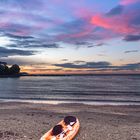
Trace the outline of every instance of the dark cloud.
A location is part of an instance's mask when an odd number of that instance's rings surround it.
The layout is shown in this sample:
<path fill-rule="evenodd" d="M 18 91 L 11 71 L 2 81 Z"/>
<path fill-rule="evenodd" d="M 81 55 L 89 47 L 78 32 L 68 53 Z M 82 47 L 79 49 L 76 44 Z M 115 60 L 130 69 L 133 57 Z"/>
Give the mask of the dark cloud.
<path fill-rule="evenodd" d="M 58 43 L 47 43 L 46 41 L 42 41 L 41 39 L 33 37 L 34 36 L 26 36 L 16 35 L 9 33 L 4 33 L 6 34 L 2 34 L 1 36 L 5 36 L 9 37 L 12 42 L 14 42 L 13 44 L 7 45 L 7 47 L 18 48 L 61 48 Z"/>
<path fill-rule="evenodd" d="M 63 59 L 60 61 L 68 61 L 68 59 Z"/>
<path fill-rule="evenodd" d="M 128 64 L 120 66 L 113 66 L 108 68 L 94 69 L 90 69 L 86 71 L 109 71 L 107 70 L 116 71 L 134 71 L 132 70 L 136 71 L 134 70 L 140 70 L 140 63 L 136 63 L 132 64 Z"/>
<path fill-rule="evenodd" d="M 5 47 L 0 47 L 0 56 L 3 57 L 13 56 L 16 55 L 29 56 L 34 54 L 34 51 L 31 51 L 27 50 L 29 51 L 25 50 L 13 49 L 3 48 Z"/>
<path fill-rule="evenodd" d="M 102 62 L 86 62 L 83 64 L 78 64 L 74 62 L 75 63 L 67 63 L 59 64 L 55 64 L 55 66 L 67 68 L 106 68 L 110 67 L 111 63 L 104 61 L 100 61 Z"/>
<path fill-rule="evenodd" d="M 29 40 L 23 39 L 21 40 L 13 40 L 14 44 L 10 44 L 9 47 L 13 47 L 22 48 L 29 48 L 33 46 L 34 44 L 34 48 L 36 45 L 39 45 L 42 43 L 40 42 L 39 41 L 34 39 L 35 40 Z M 36 46 L 38 47 L 40 46 Z"/>
<path fill-rule="evenodd" d="M 120 5 L 116 6 L 116 7 L 111 9 L 106 15 L 108 16 L 112 16 L 121 14 L 123 11 L 124 7 L 121 5 Z"/>
<path fill-rule="evenodd" d="M 123 52 L 125 53 L 132 53 L 139 52 L 139 50 L 132 50 L 128 51 Z"/>
<path fill-rule="evenodd" d="M 115 71 L 122 70 L 140 70 L 140 63 L 136 63 L 123 65 L 119 66 L 115 66 L 110 63 L 106 61 L 101 61 L 97 62 L 86 62 L 81 64 L 81 63 L 79 64 L 75 62 L 71 63 L 55 64 L 54 65 L 59 67 L 68 68 L 72 68 L 83 69 L 81 68 L 90 69 L 88 70 L 96 69 L 97 71 L 104 70 L 110 70 L 114 71 L 117 70 Z"/>
<path fill-rule="evenodd" d="M 91 41 L 90 39 L 88 43 L 88 41 L 86 42 L 82 41 L 74 42 L 74 41 L 73 39 L 73 44 L 74 44 L 78 47 L 76 48 L 85 47 L 90 48 L 104 46 L 102 45 L 106 45 L 106 43 L 101 43 L 103 42 L 95 44 L 91 43 Z M 92 43 L 94 40 L 93 38 Z M 82 38 L 81 40 L 83 40 Z M 95 38 L 95 40 L 96 40 L 96 39 Z"/>
<path fill-rule="evenodd" d="M 32 69 L 25 69 L 28 70 L 32 71 L 36 72 L 34 71 L 39 72 L 40 70 L 40 72 L 53 71 L 57 71 L 55 72 L 60 71 L 64 70 L 62 69 L 44 69 L 46 68 L 43 69 L 38 68 L 34 69 L 30 70 Z"/>
<path fill-rule="evenodd" d="M 121 66 L 116 67 L 116 70 L 140 70 L 140 63 L 134 63 L 132 64 L 128 64 Z"/>
<path fill-rule="evenodd" d="M 30 45 L 26 47 L 28 47 L 35 48 L 33 47 L 42 48 L 60 48 L 60 46 L 58 44 L 54 43 L 50 44 L 46 44 L 34 45 Z"/>
<path fill-rule="evenodd" d="M 90 42 L 86 42 L 78 41 L 80 42 L 75 42 L 75 45 L 87 47 L 89 48 L 102 46 L 107 44 L 105 43 L 100 43 L 94 44 Z"/>
<path fill-rule="evenodd" d="M 87 63 L 85 61 L 77 60 L 73 62 L 77 64 L 83 63 Z"/>
<path fill-rule="evenodd" d="M 54 43 L 50 44 L 37 44 L 29 45 L 25 45 L 24 48 L 61 48 L 58 44 Z"/>
<path fill-rule="evenodd" d="M 99 47 L 107 44 L 103 43 L 99 43 L 97 44 L 89 45 L 88 48 L 97 47 Z"/>
<path fill-rule="evenodd" d="M 85 45 L 83 46 L 88 45 L 92 44 L 93 43 L 79 41 L 80 42 L 75 42 L 75 45 L 81 46 Z"/>
<path fill-rule="evenodd" d="M 16 39 L 20 40 L 19 39 L 23 40 L 24 38 L 24 40 L 27 39 L 33 39 L 35 37 L 30 36 L 26 36 L 16 35 L 9 33 L 7 33 L 4 35 L 10 38 Z"/>
<path fill-rule="evenodd" d="M 140 35 L 128 35 L 122 40 L 129 41 L 139 41 L 140 39 Z"/>

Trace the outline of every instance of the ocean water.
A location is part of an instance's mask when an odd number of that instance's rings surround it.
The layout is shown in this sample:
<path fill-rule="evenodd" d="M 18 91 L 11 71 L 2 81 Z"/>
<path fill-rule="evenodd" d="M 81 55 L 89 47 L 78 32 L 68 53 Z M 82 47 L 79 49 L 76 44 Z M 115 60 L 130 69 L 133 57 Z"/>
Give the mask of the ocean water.
<path fill-rule="evenodd" d="M 34 76 L 30 77 L 28 76 L 17 78 L 0 78 L 0 100 L 3 101 L 20 101 L 49 103 L 74 103 L 97 104 L 110 104 L 119 105 L 123 104 L 127 105 L 134 104 L 140 105 L 140 75 L 126 75 L 120 76 L 107 75 L 103 76 L 39 76 Z"/>

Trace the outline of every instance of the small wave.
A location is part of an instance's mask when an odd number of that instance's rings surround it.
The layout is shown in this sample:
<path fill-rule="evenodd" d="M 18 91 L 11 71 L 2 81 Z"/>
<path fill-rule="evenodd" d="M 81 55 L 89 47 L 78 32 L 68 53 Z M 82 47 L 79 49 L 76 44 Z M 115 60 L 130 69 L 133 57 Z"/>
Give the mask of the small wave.
<path fill-rule="evenodd" d="M 15 99 L 17 98 L 10 99 L 2 98 L 4 99 L 0 99 L 1 102 L 19 102 L 32 103 L 36 103 L 51 104 L 55 104 L 70 103 L 75 103 L 90 105 L 111 105 L 115 106 L 124 105 L 130 106 L 128 105 L 140 105 L 140 101 L 128 101 L 130 100 L 125 101 L 111 100 L 76 100 L 64 99 L 66 100 L 62 99 L 61 100 L 59 99 L 45 99 L 47 100 L 41 99 Z"/>

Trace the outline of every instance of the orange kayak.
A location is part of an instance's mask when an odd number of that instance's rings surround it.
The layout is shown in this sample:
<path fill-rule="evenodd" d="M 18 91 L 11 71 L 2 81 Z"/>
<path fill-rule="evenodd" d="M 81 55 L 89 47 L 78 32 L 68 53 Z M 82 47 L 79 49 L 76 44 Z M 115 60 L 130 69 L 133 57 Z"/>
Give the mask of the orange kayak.
<path fill-rule="evenodd" d="M 68 116 L 64 118 L 65 119 L 61 121 L 55 126 L 42 136 L 40 140 L 73 140 L 73 139 L 77 134 L 80 127 L 80 124 L 78 118 L 77 118 L 73 116 Z"/>

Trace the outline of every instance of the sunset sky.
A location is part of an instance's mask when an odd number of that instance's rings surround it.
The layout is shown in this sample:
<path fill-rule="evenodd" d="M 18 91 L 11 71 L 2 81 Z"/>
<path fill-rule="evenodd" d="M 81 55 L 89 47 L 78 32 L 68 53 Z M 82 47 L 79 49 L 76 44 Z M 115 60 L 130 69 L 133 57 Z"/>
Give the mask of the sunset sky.
<path fill-rule="evenodd" d="M 131 72 L 136 73 L 140 73 L 140 0 L 0 0 L 0 62 L 6 62 L 10 65 L 15 64 L 15 63 L 21 66 L 22 72 L 35 73 L 109 73 L 127 73 Z"/>

